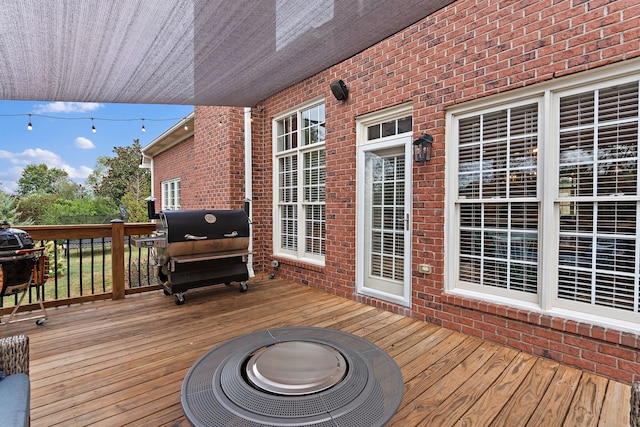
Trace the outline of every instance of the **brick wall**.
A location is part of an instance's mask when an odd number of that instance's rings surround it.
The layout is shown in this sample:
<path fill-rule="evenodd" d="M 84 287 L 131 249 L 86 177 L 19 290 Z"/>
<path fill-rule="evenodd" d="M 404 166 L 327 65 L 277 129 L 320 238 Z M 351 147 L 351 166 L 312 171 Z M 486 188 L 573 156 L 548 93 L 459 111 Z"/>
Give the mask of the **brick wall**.
<path fill-rule="evenodd" d="M 448 106 L 640 56 L 639 4 L 634 1 L 457 1 L 401 32 L 351 58 L 300 83 L 264 101 L 265 115 L 261 152 L 271 153 L 271 118 L 319 95 L 325 96 L 327 133 L 327 250 L 325 267 L 321 268 L 281 259 L 280 275 L 329 292 L 427 321 L 628 382 L 640 379 L 640 362 L 636 335 L 443 294 L 444 268 L 444 153 L 445 110 Z M 355 186 L 356 174 L 355 120 L 358 116 L 408 102 L 414 107 L 414 134 L 428 132 L 434 136 L 434 156 L 428 164 L 413 167 L 414 185 L 412 241 L 414 264 L 425 262 L 435 266 L 432 274 L 424 275 L 414 270 L 412 306 L 408 309 L 355 293 L 356 202 Z M 271 218 L 271 155 L 256 163 L 256 177 L 263 185 L 264 196 L 254 206 L 254 210 Z M 351 89 L 347 102 L 336 101 L 329 90 L 329 82 L 342 78 Z M 259 238 L 265 261 L 272 259 L 271 231 L 266 226 Z"/>
<path fill-rule="evenodd" d="M 326 229 L 327 245 L 324 268 L 282 258 L 278 275 L 341 296 L 403 314 L 628 382 L 640 379 L 640 364 L 637 335 L 444 294 L 444 280 L 445 108 L 459 103 L 503 92 L 640 56 L 640 5 L 635 1 L 518 1 L 460 0 L 347 60 L 313 76 L 263 101 L 253 112 L 253 183 L 254 259 L 256 271 L 271 271 L 273 248 L 272 118 L 320 95 L 326 98 Z M 412 304 L 409 309 L 355 293 L 356 215 L 356 117 L 404 103 L 413 105 L 414 135 L 428 132 L 434 136 L 434 150 L 431 162 L 413 167 L 413 185 L 412 264 L 427 263 L 434 267 L 430 276 L 412 270 Z M 196 135 L 193 150 L 198 151 L 194 183 L 188 188 L 196 197 L 188 202 L 190 207 L 212 204 L 231 205 L 242 200 L 237 194 L 242 181 L 241 141 L 242 111 L 235 110 L 224 138 L 217 130 L 216 107 L 197 107 L 196 112 Z M 330 92 L 329 82 L 343 78 L 350 90 L 347 102 L 336 101 Z"/>
<path fill-rule="evenodd" d="M 197 171 L 184 166 L 194 163 L 196 155 L 194 148 L 194 138 L 192 136 L 169 150 L 165 151 L 154 157 L 153 162 L 153 166 L 154 182 L 153 182 L 155 201 L 155 211 L 160 211 L 162 207 L 161 202 L 162 189 L 161 184 L 164 181 L 176 179 L 181 179 L 181 195 L 190 194 L 189 183 L 197 179 Z M 184 198 L 181 204 L 185 205 Z"/>
<path fill-rule="evenodd" d="M 156 209 L 160 210 L 161 182 L 166 180 L 179 178 L 181 182 L 181 209 L 242 209 L 244 205 L 244 117 L 242 108 L 195 106 L 194 135 L 188 139 L 154 157 L 154 193 L 156 197 Z"/>

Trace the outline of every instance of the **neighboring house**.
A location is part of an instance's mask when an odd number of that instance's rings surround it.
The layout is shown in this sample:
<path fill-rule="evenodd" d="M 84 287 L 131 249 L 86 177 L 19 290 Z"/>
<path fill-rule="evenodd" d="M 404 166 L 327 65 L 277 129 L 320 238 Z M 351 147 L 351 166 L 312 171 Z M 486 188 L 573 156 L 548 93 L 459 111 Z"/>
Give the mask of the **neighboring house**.
<path fill-rule="evenodd" d="M 180 123 L 143 150 L 152 161 L 157 209 L 240 208 L 250 199 L 253 224 L 254 270 L 271 273 L 271 260 L 279 260 L 277 275 L 322 290 L 533 353 L 623 381 L 640 380 L 639 332 L 640 328 L 640 180 L 639 163 L 640 7 L 633 1 L 492 2 L 459 0 L 370 48 L 267 99 L 251 110 L 251 120 L 241 108 L 195 107 L 195 124 L 182 140 Z M 423 164 L 413 161 L 413 141 L 425 133 L 433 136 L 432 158 Z M 347 100 L 336 100 L 329 84 L 341 78 L 349 89 Z M 245 154 L 245 134 L 252 150 Z"/>

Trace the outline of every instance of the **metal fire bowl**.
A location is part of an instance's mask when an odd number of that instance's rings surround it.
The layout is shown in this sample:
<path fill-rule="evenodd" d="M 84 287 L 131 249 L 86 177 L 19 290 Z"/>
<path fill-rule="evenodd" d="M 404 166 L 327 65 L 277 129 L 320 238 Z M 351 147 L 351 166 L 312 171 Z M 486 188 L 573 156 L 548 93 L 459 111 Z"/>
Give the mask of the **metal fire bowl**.
<path fill-rule="evenodd" d="M 183 382 L 181 399 L 186 418 L 195 426 L 323 426 L 381 426 L 387 423 L 399 407 L 403 393 L 403 378 L 395 361 L 382 350 L 365 339 L 336 330 L 307 327 L 288 327 L 260 331 L 234 338 L 206 353 L 190 369 Z M 321 363 L 301 378 L 322 381 L 317 372 L 328 371 L 327 377 L 338 374 L 339 380 L 331 382 L 330 386 L 320 385 L 317 392 L 313 392 L 314 387 L 301 394 L 286 391 L 287 377 L 274 388 L 259 388 L 247 372 L 260 365 L 261 354 L 269 354 L 265 365 L 270 367 L 279 351 L 298 351 L 300 346 L 305 351 L 319 350 L 318 360 L 323 361 L 326 356 L 333 357 L 347 367 L 334 369 Z M 283 363 L 289 363 L 294 370 L 305 363 L 297 360 L 290 354 L 282 354 Z M 293 376 L 294 387 L 301 386 L 295 382 L 301 377 Z M 282 370 L 269 379 L 281 378 Z M 272 371 L 266 369 L 268 377 Z M 284 382 L 284 390 L 279 391 Z"/>

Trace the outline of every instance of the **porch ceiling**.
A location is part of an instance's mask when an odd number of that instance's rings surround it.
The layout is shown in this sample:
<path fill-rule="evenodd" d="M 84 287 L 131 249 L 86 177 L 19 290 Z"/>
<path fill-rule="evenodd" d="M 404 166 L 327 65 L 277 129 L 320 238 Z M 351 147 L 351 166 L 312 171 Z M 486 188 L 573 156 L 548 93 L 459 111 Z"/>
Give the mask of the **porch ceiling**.
<path fill-rule="evenodd" d="M 351 56 L 425 17 L 454 0 L 261 0 L 76 0 L 54 1 L 30 0 L 4 0 L 0 12 L 0 99 L 17 100 L 253 106 L 261 100 Z"/>

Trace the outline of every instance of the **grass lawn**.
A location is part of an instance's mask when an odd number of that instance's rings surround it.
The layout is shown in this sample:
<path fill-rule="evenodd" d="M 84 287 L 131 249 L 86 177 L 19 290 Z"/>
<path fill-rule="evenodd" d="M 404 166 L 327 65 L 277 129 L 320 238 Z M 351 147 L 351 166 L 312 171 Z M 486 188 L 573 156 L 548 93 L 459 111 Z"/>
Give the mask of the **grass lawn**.
<path fill-rule="evenodd" d="M 91 248 L 71 249 L 67 257 L 61 249 L 57 255 L 58 273 L 55 277 L 53 271 L 54 258 L 50 256 L 51 274 L 45 285 L 45 300 L 61 299 L 108 292 L 112 291 L 112 258 L 109 246 L 104 252 L 101 248 L 94 248 L 93 254 Z M 141 249 L 125 246 L 125 279 L 127 287 L 138 287 L 156 283 L 151 265 L 147 267 L 150 255 L 147 249 Z M 15 306 L 17 299 L 15 295 L 4 296 L 2 303 L 3 307 Z M 32 301 L 36 300 L 35 290 L 31 290 L 32 294 Z"/>

